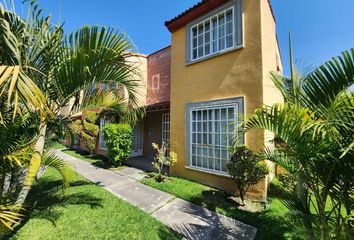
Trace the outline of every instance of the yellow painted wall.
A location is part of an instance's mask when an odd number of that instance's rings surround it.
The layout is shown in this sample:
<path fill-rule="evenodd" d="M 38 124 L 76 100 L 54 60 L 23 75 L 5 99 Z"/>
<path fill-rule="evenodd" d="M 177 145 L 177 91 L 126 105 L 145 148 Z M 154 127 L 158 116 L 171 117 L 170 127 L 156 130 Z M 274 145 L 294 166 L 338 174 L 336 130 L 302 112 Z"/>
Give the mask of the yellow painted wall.
<path fill-rule="evenodd" d="M 264 72 L 262 66 L 263 57 L 262 52 L 261 8 L 264 0 L 259 1 L 251 0 L 243 0 L 244 15 L 244 48 L 230 52 L 190 65 L 186 65 L 186 28 L 181 28 L 172 34 L 172 54 L 171 77 L 171 149 L 177 153 L 179 157 L 179 162 L 170 169 L 172 175 L 181 176 L 207 184 L 231 192 L 235 192 L 235 186 L 231 178 L 198 171 L 186 168 L 187 162 L 185 158 L 185 107 L 187 103 L 245 96 L 245 114 L 251 113 L 258 107 L 262 106 L 264 101 L 263 86 Z M 259 150 L 264 145 L 264 135 L 262 130 L 246 134 L 246 145 L 254 150 Z M 263 200 L 265 196 L 266 180 L 250 190 L 252 197 Z M 264 24 L 275 24 L 271 21 Z"/>

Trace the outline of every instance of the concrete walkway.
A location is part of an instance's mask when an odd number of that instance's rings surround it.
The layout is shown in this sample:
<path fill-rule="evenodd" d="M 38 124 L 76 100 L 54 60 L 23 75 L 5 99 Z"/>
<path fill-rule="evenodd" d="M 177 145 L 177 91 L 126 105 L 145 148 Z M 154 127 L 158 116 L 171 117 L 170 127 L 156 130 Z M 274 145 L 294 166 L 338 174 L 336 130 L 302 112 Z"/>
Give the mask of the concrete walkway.
<path fill-rule="evenodd" d="M 254 239 L 256 235 L 256 228 L 235 220 L 216 213 L 178 198 L 166 193 L 142 184 L 137 181 L 142 176 L 143 172 L 134 168 L 127 168 L 117 171 L 112 171 L 98 168 L 86 162 L 64 153 L 56 149 L 56 155 L 65 160 L 81 175 L 93 182 L 98 184 L 118 197 L 141 209 L 182 235 L 187 239 L 206 240 L 236 239 L 249 240 Z"/>

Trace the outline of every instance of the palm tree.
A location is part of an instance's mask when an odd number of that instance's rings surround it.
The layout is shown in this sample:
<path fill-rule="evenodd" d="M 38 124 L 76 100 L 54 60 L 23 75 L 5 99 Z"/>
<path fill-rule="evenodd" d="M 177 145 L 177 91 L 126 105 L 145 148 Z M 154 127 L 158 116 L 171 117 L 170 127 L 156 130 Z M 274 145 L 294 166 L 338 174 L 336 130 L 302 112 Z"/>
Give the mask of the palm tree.
<path fill-rule="evenodd" d="M 314 70 L 309 75 L 300 77 L 296 72 L 292 59 L 292 53 L 290 49 L 291 63 L 291 78 L 285 78 L 272 72 L 273 81 L 284 97 L 285 103 L 262 107 L 244 121 L 246 131 L 257 129 L 263 129 L 273 132 L 278 143 L 274 149 L 267 148 L 261 153 L 265 159 L 273 161 L 298 178 L 298 186 L 295 195 L 283 202 L 296 216 L 301 218 L 307 232 L 308 239 L 320 238 L 326 240 L 334 235 L 339 239 L 349 239 L 353 233 L 348 222 L 353 208 L 353 193 L 354 179 L 353 175 L 354 163 L 354 93 L 350 89 L 354 82 L 354 48 L 349 51 L 343 52 L 342 56 L 336 57 Z"/>
<path fill-rule="evenodd" d="M 130 41 L 125 34 L 111 28 L 86 26 L 71 34 L 68 37 L 64 35 L 62 26 L 53 26 L 50 17 L 43 17 L 42 12 L 35 1 L 30 1 L 27 19 L 23 18 L 10 9 L 0 8 L 0 96 L 7 96 L 7 104 L 13 106 L 13 118 L 26 111 L 37 114 L 39 123 L 38 130 L 23 187 L 17 199 L 16 205 L 21 208 L 25 200 L 40 167 L 49 123 L 64 118 L 69 119 L 73 115 L 83 111 L 96 108 L 105 109 L 124 109 L 125 113 L 136 108 L 138 101 L 137 88 L 140 80 L 136 79 L 137 73 L 137 67 L 134 63 L 129 61 L 133 47 Z M 122 98 L 122 91 L 111 89 L 100 92 L 93 96 L 87 90 L 99 83 L 114 83 L 128 95 Z"/>

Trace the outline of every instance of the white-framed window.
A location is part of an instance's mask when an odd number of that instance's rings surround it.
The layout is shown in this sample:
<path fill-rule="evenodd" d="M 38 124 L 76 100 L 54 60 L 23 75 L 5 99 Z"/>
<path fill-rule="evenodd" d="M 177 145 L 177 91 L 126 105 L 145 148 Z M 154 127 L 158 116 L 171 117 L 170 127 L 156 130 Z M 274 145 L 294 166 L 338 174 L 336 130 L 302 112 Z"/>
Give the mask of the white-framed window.
<path fill-rule="evenodd" d="M 106 141 L 103 136 L 103 132 L 102 131 L 104 126 L 107 124 L 111 123 L 108 119 L 102 118 L 100 120 L 99 140 L 99 145 L 100 149 L 107 149 Z"/>
<path fill-rule="evenodd" d="M 164 113 L 166 114 L 162 114 L 162 141 L 169 149 L 170 139 L 170 113 Z"/>
<path fill-rule="evenodd" d="M 227 170 L 226 165 L 230 158 L 229 148 L 233 142 L 236 127 L 239 120 L 239 114 L 242 114 L 243 110 L 243 98 L 229 100 L 198 103 L 190 105 L 187 109 L 188 113 L 187 115 L 189 119 L 187 119 L 188 124 L 187 131 L 189 139 L 187 140 L 188 148 L 189 167 L 227 175 Z"/>
<path fill-rule="evenodd" d="M 203 18 L 195 21 L 188 25 L 187 42 L 188 47 L 187 62 L 192 62 L 215 55 L 219 53 L 228 51 L 236 48 L 242 46 L 243 42 L 242 29 L 242 11 L 241 0 L 235 0 L 230 3 L 210 13 Z"/>

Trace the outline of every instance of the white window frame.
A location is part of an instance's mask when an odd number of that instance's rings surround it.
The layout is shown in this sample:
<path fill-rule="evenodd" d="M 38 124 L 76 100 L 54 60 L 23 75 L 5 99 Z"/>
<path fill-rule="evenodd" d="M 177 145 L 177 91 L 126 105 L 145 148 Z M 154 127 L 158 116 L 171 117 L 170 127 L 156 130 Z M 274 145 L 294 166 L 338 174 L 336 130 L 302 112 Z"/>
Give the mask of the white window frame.
<path fill-rule="evenodd" d="M 106 141 L 104 139 L 103 135 L 102 130 L 104 126 L 111 123 L 108 119 L 102 118 L 100 118 L 100 122 L 99 135 L 99 148 L 105 150 L 107 150 Z"/>
<path fill-rule="evenodd" d="M 229 161 L 231 156 L 228 149 L 232 141 L 229 139 L 233 133 L 229 131 L 229 125 L 232 121 L 235 129 L 240 121 L 239 115 L 244 113 L 244 100 L 242 96 L 241 98 L 219 100 L 187 104 L 186 113 L 186 158 L 188 162 L 186 167 L 205 172 L 213 173 L 221 175 L 229 176 L 226 167 L 227 161 Z M 226 113 L 225 120 L 221 120 L 221 114 L 220 116 L 220 120 L 215 120 L 215 114 L 217 110 L 221 113 L 221 109 L 225 109 Z M 198 118 L 193 119 L 193 112 L 199 113 L 197 111 L 201 112 L 201 119 L 198 123 Z M 238 141 L 244 144 L 244 134 L 237 134 Z M 199 134 L 202 140 L 207 134 L 207 145 L 202 141 L 196 140 Z M 233 109 L 235 116 L 229 118 L 229 113 L 228 109 Z M 226 132 L 222 128 L 222 123 L 226 121 Z M 199 122 L 203 126 L 201 131 L 198 131 L 198 126 Z M 203 111 L 208 113 L 207 117 L 203 119 Z M 209 111 L 212 111 L 212 119 L 209 119 Z M 219 124 L 219 131 L 216 130 L 216 123 Z M 222 139 L 222 135 L 227 136 L 227 139 Z M 208 131 L 204 131 L 205 126 L 207 126 Z M 216 137 L 219 136 L 218 142 L 216 142 Z M 222 143 L 226 141 L 226 145 Z M 210 132 L 210 125 L 212 129 Z M 193 133 L 195 137 L 193 140 Z M 219 164 L 216 164 L 217 160 Z"/>
<path fill-rule="evenodd" d="M 162 114 L 162 143 L 168 144 L 165 146 L 169 148 L 170 140 L 170 113 L 164 113 L 166 114 Z"/>
<path fill-rule="evenodd" d="M 187 25 L 187 47 L 186 58 L 187 64 L 190 64 L 196 62 L 221 54 L 238 49 L 243 47 L 243 40 L 244 36 L 243 29 L 243 7 L 242 0 L 234 0 L 229 3 L 222 6 L 199 18 Z M 227 47 L 226 18 L 226 12 L 232 10 L 232 21 L 231 19 L 232 26 L 232 46 Z M 209 42 L 210 48 L 208 54 L 205 54 L 206 47 L 205 40 L 205 23 L 209 23 L 210 24 L 209 31 Z M 224 14 L 224 25 L 222 26 L 224 29 L 224 34 L 223 38 L 219 38 L 219 15 Z M 217 37 L 213 39 L 213 34 L 212 19 L 217 18 L 217 26 L 216 30 Z M 203 27 L 203 44 L 199 46 L 199 27 L 202 23 Z M 197 45 L 193 47 L 193 28 L 197 27 Z M 220 39 L 224 39 L 225 47 L 226 48 L 220 49 L 219 42 Z M 216 47 L 217 51 L 213 51 L 213 40 L 215 40 L 217 45 Z M 202 46 L 203 50 L 203 54 L 199 57 L 199 47 Z M 193 58 L 193 50 L 197 50 L 197 54 L 196 58 Z"/>
<path fill-rule="evenodd" d="M 190 57 L 191 61 L 196 61 L 210 56 L 216 54 L 235 48 L 236 42 L 235 16 L 235 9 L 232 5 L 232 7 L 226 9 L 220 12 L 219 12 L 212 16 L 195 24 L 190 27 Z M 206 36 L 205 25 L 209 22 L 209 53 L 205 55 L 206 47 Z M 197 29 L 197 33 L 196 40 L 197 44 L 195 48 L 192 41 L 194 41 L 193 30 L 195 28 Z M 230 34 L 232 37 L 232 45 L 227 48 L 227 38 Z M 231 33 L 229 34 L 226 33 L 226 26 L 229 22 L 232 24 L 231 29 Z M 227 22 L 226 13 L 230 11 L 231 9 L 231 14 L 232 18 L 231 21 Z M 214 36 L 213 19 L 217 18 L 216 19 L 216 36 Z M 221 26 L 219 20 L 220 15 L 223 15 L 224 19 L 224 22 Z M 201 35 L 199 32 L 199 26 L 203 24 L 203 32 Z M 199 45 L 199 37 L 202 35 L 203 41 L 202 45 Z M 220 41 L 224 41 L 224 48 L 220 50 Z M 202 46 L 203 52 L 202 56 L 199 56 L 199 48 Z M 223 37 L 220 37 L 220 30 L 223 26 Z M 216 43 L 216 49 L 214 52 L 213 45 L 214 40 Z M 193 59 L 193 53 L 195 49 L 197 57 Z"/>

